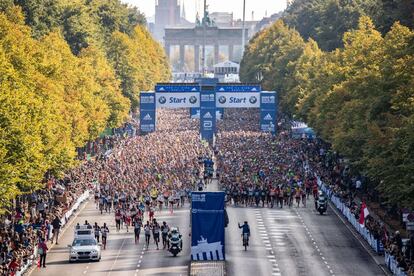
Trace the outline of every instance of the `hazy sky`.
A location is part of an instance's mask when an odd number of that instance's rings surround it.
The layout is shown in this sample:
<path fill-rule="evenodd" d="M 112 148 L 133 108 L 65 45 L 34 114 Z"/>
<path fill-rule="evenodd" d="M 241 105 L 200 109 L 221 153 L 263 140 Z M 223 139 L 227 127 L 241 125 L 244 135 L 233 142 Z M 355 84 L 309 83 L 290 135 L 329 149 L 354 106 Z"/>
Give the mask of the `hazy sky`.
<path fill-rule="evenodd" d="M 246 20 L 251 20 L 252 16 L 252 11 L 254 11 L 254 18 L 257 20 L 263 18 L 267 10 L 268 17 L 269 16 L 274 13 L 284 10 L 286 7 L 286 0 L 246 0 Z M 243 4 L 243 0 L 207 0 L 210 12 L 220 11 L 225 12 L 234 12 L 234 19 L 242 18 Z M 155 0 L 122 0 L 122 2 L 136 6 L 148 17 L 154 16 L 155 10 Z M 188 20 L 194 22 L 197 9 L 202 15 L 203 4 L 203 0 L 178 0 L 180 3 L 184 2 L 185 4 L 186 16 Z"/>

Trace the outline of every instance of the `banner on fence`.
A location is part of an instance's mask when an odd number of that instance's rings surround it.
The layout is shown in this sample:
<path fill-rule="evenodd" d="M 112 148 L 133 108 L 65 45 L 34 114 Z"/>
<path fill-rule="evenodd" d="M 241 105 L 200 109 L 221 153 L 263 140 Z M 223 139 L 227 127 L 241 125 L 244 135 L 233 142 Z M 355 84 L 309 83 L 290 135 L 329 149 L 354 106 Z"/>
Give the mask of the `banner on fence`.
<path fill-rule="evenodd" d="M 191 235 L 192 239 L 191 248 L 191 260 L 199 261 L 216 260 L 225 260 L 224 235 L 224 226 L 225 222 L 224 213 L 224 192 L 192 192 L 191 225 Z"/>

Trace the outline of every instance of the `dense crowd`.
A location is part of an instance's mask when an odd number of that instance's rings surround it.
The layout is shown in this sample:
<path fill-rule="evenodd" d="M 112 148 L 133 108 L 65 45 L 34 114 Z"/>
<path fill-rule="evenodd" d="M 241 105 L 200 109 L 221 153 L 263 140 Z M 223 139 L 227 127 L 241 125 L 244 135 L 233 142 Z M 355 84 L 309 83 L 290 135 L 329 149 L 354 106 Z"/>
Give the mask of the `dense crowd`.
<path fill-rule="evenodd" d="M 95 180 L 98 184 L 95 190 L 95 198 L 100 209 L 109 212 L 113 209 L 117 217 L 123 218 L 121 222 L 129 226 L 142 207 L 149 211 L 166 206 L 172 208 L 181 204 L 195 186 L 200 177 L 202 170 L 202 164 L 198 160 L 207 156 L 211 156 L 210 147 L 200 141 L 198 133 L 198 126 L 196 121 L 190 119 L 187 110 L 170 112 L 166 110 L 159 110 L 157 116 L 157 131 L 144 136 L 138 136 L 124 140 L 107 156 L 98 160 L 95 164 L 96 173 Z M 117 226 L 121 220 L 117 218 Z"/>
<path fill-rule="evenodd" d="M 158 119 L 157 132 L 143 136 L 117 135 L 113 137 L 105 137 L 89 145 L 96 157 L 83 163 L 78 167 L 70 171 L 60 180 L 51 179 L 45 184 L 45 188 L 26 196 L 19 197 L 16 202 L 14 210 L 0 219 L 0 275 L 14 275 L 32 258 L 37 262 L 37 258 L 32 256 L 35 248 L 42 252 L 41 247 L 46 246 L 43 241 L 49 241 L 56 240 L 62 223 L 63 216 L 85 190 L 95 190 L 99 197 L 112 198 L 112 202 L 117 199 L 121 202 L 145 201 L 149 196 L 152 200 L 160 195 L 177 196 L 180 192 L 189 190 L 195 183 L 201 170 L 198 157 L 211 155 L 210 149 L 199 141 L 197 122 L 189 118 L 188 111 L 184 110 L 171 112 L 167 110 L 160 110 L 157 115 Z"/>
<path fill-rule="evenodd" d="M 226 114 L 226 120 L 220 122 L 217 143 L 219 167 L 220 184 L 226 192 L 228 200 L 235 203 L 233 204 L 278 206 L 282 207 L 285 205 L 292 206 L 294 199 L 299 206 L 299 200 L 306 206 L 306 199 L 313 190 L 317 181 L 311 172 L 303 149 L 306 145 L 305 141 L 290 139 L 284 124 L 280 126 L 281 135 L 275 136 L 257 131 L 259 119 L 256 111 L 242 110 L 233 111 L 229 110 Z M 239 118 L 250 118 L 248 120 Z"/>
<path fill-rule="evenodd" d="M 64 220 L 63 216 L 85 190 L 91 188 L 91 183 L 86 181 L 82 176 L 93 171 L 93 166 L 89 163 L 84 163 L 79 167 L 67 173 L 64 178 L 60 180 L 50 179 L 45 185 L 45 189 L 40 190 L 24 196 L 21 196 L 16 199 L 15 208 L 5 215 L 0 218 L 0 275 L 14 275 L 31 260 L 36 260 L 34 253 L 37 246 L 42 239 L 51 240 L 54 234 L 56 239 L 58 233 L 53 230 L 53 224 L 57 230 Z"/>
<path fill-rule="evenodd" d="M 85 190 L 93 190 L 97 206 L 101 211 L 114 212 L 116 224 L 133 225 L 134 219 L 142 207 L 153 213 L 154 208 L 166 206 L 173 208 L 174 204 L 181 205 L 191 190 L 195 188 L 201 176 L 203 164 L 200 160 L 212 156 L 212 150 L 208 145 L 199 141 L 198 121 L 190 119 L 187 110 L 157 110 L 157 131 L 148 135 L 108 138 L 103 138 L 101 150 L 96 149 L 97 157 L 66 173 L 65 177 L 59 180 L 51 179 L 45 184 L 45 189 L 17 199 L 14 210 L 0 219 L 0 275 L 14 275 L 31 257 L 36 247 L 45 252 L 49 249 L 43 241 L 56 241 L 63 215 Z M 249 110 L 226 110 L 224 119 L 219 122 L 215 149 L 220 185 L 226 192 L 228 201 L 237 204 L 276 207 L 292 206 L 294 197 L 299 207 L 299 200 L 305 206 L 308 195 L 317 191 L 316 175 L 338 195 L 345 201 L 355 215 L 359 217 L 360 203 L 355 196 L 363 184 L 363 178 L 353 175 L 340 157 L 319 140 L 292 139 L 290 133 L 290 124 L 288 120 L 281 120 L 279 124 L 279 135 L 275 136 L 257 131 L 259 119 L 258 112 Z M 375 237 L 383 242 L 385 249 L 396 257 L 400 266 L 413 275 L 414 237 L 404 245 L 401 236 L 398 232 L 392 234 L 385 228 L 383 223 L 370 216 L 365 220 L 365 225 Z M 139 226 L 143 228 L 147 236 L 147 231 L 160 231 L 160 225 L 151 219 L 145 223 L 141 220 Z"/>

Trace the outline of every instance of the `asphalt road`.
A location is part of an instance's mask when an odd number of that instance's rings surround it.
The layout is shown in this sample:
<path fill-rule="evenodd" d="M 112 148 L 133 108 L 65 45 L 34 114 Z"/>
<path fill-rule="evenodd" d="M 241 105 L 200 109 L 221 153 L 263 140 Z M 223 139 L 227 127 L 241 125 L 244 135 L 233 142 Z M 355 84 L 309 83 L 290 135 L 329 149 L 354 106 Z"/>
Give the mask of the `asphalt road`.
<path fill-rule="evenodd" d="M 252 275 L 256 276 L 263 275 L 275 276 L 288 275 L 332 276 L 347 275 L 383 275 L 381 270 L 367 252 L 334 213 L 329 208 L 327 214 L 322 216 L 314 211 L 311 203 L 307 208 L 301 207 L 283 208 L 227 207 L 230 223 L 226 231 L 226 254 L 228 275 Z M 171 226 L 178 226 L 183 235 L 184 249 L 179 256 L 174 258 L 170 253 L 162 249 L 158 250 L 152 240 L 148 249 L 144 248 L 142 232 L 140 243 L 136 246 L 131 230 L 128 234 L 125 228 L 116 234 L 113 214 L 100 214 L 91 200 L 63 234 L 58 245 L 54 246 L 50 251 L 47 258 L 47 269 L 36 269 L 32 272 L 32 276 L 45 275 L 57 276 L 72 275 L 159 275 L 172 276 L 187 275 L 190 256 L 189 217 L 188 205 L 171 213 L 165 209 L 162 213 L 156 213 L 157 220 L 161 222 L 165 220 Z M 101 226 L 105 221 L 110 227 L 110 232 L 107 249 L 103 251 L 102 260 L 98 262 L 68 263 L 68 246 L 73 240 L 73 226 L 78 222 L 82 224 L 86 219 L 91 223 L 98 222 Z M 237 223 L 249 222 L 251 229 L 250 245 L 246 252 L 242 246 L 241 238 Z"/>
<path fill-rule="evenodd" d="M 231 207 L 227 208 L 231 223 L 226 231 L 226 246 L 229 275 L 271 275 L 275 276 L 288 275 L 319 276 L 384 275 L 382 270 L 332 210 L 328 208 L 327 214 L 321 216 L 314 209 L 314 205 L 308 203 L 308 207 L 277 208 Z M 246 252 L 242 249 L 241 232 L 237 226 L 237 222 L 241 223 L 246 220 L 250 223 L 251 237 L 250 246 Z"/>
<path fill-rule="evenodd" d="M 188 204 L 184 208 L 175 210 L 172 214 L 166 210 L 160 213 L 156 212 L 155 217 L 159 222 L 166 221 L 171 226 L 179 227 L 184 237 L 184 249 L 175 259 L 167 250 L 162 250 L 162 244 L 159 250 L 157 250 L 152 238 L 148 250 L 144 246 L 144 238 L 142 230 L 139 244 L 135 244 L 134 237 L 132 228 L 127 234 L 125 227 L 118 234 L 115 229 L 114 213 L 101 215 L 96 208 L 94 203 L 91 200 L 63 234 L 59 241 L 59 245 L 54 245 L 47 255 L 46 268 L 36 268 L 30 275 L 35 276 L 48 275 L 52 276 L 77 275 L 105 275 L 109 276 L 132 275 L 187 275 L 188 269 L 190 252 L 189 235 L 189 213 Z M 108 224 L 110 231 L 106 250 L 103 250 L 102 258 L 100 262 L 91 262 L 69 263 L 68 260 L 69 248 L 66 246 L 73 241 L 73 228 L 78 222 L 82 225 L 86 219 L 91 223 L 97 222 L 102 226 L 104 222 Z"/>

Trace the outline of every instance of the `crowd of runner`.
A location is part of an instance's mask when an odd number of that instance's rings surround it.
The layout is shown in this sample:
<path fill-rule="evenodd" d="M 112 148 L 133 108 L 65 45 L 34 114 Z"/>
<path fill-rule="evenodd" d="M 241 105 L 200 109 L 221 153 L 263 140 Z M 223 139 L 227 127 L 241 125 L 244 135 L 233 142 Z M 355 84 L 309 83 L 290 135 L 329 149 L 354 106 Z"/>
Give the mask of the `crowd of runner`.
<path fill-rule="evenodd" d="M 107 139 L 102 142 L 104 146 L 99 148 L 94 144 L 95 150 L 102 149 L 97 158 L 85 162 L 78 167 L 68 172 L 62 180 L 51 180 L 46 184 L 46 188 L 19 199 L 14 210 L 0 219 L 0 275 L 13 275 L 27 263 L 32 256 L 35 248 L 45 241 L 57 241 L 62 217 L 86 189 L 94 192 L 98 208 L 103 207 L 103 212 L 113 212 L 121 217 L 124 226 L 128 225 L 133 227 L 135 215 L 143 205 L 150 214 L 157 208 L 168 208 L 180 206 L 187 197 L 189 192 L 195 184 L 201 172 L 201 164 L 198 157 L 211 156 L 210 148 L 200 142 L 198 134 L 198 125 L 196 121 L 189 119 L 188 111 L 182 110 L 178 112 L 158 111 L 158 119 L 157 132 L 144 136 L 134 136 L 122 139 L 120 137 Z M 151 220 L 151 231 L 158 231 L 155 221 Z"/>
<path fill-rule="evenodd" d="M 226 192 L 227 200 L 235 205 L 279 207 L 306 206 L 306 200 L 310 194 L 317 192 L 316 180 L 308 165 L 307 157 L 303 150 L 306 145 L 305 141 L 290 139 L 287 131 L 283 131 L 283 125 L 279 126 L 281 133 L 276 137 L 257 131 L 259 121 L 251 111 L 241 111 L 244 118 L 251 118 L 240 122 L 240 109 L 235 112 L 230 110 L 226 112 L 226 119 L 219 124 L 220 131 L 217 137 L 217 154 L 220 182 L 221 186 Z M 241 123 L 239 129 L 235 126 Z"/>
<path fill-rule="evenodd" d="M 90 189 L 93 193 L 97 209 L 102 213 L 111 213 L 114 217 L 115 231 L 123 230 L 134 233 L 137 244 L 142 230 L 148 248 L 151 236 L 157 249 L 166 246 L 166 236 L 170 227 L 164 222 L 158 221 L 155 214 L 157 210 L 167 209 L 172 212 L 187 201 L 191 191 L 195 189 L 203 170 L 201 159 L 212 156 L 212 149 L 207 145 L 199 141 L 198 121 L 189 119 L 188 110 L 173 111 L 159 110 L 157 116 L 157 131 L 148 135 L 111 140 L 111 148 L 94 160 L 89 161 L 67 173 L 63 180 L 52 180 L 47 183 L 47 188 L 23 198 L 17 202 L 17 208 L 1 220 L 0 235 L 0 275 L 13 275 L 31 256 L 35 247 L 43 244 L 43 240 L 57 241 L 62 216 L 85 190 Z M 218 123 L 219 130 L 214 149 L 219 168 L 217 173 L 221 187 L 225 190 L 228 203 L 233 205 L 279 208 L 306 206 L 306 199 L 318 192 L 316 174 L 335 191 L 334 192 L 346 201 L 356 215 L 359 215 L 359 204 L 355 199 L 355 191 L 361 187 L 360 177 L 353 177 L 337 156 L 333 154 L 319 141 L 290 138 L 290 122 L 282 120 L 279 126 L 279 135 L 274 137 L 268 134 L 258 132 L 258 113 L 247 110 L 226 110 L 224 119 Z M 376 237 L 380 237 L 387 250 L 398 258 L 400 265 L 407 271 L 413 270 L 414 240 L 410 241 L 412 247 L 404 252 L 400 234 L 389 234 L 380 222 L 371 217 L 366 220 L 366 226 Z M 107 225 L 92 224 L 97 239 L 106 239 L 109 229 Z"/>

